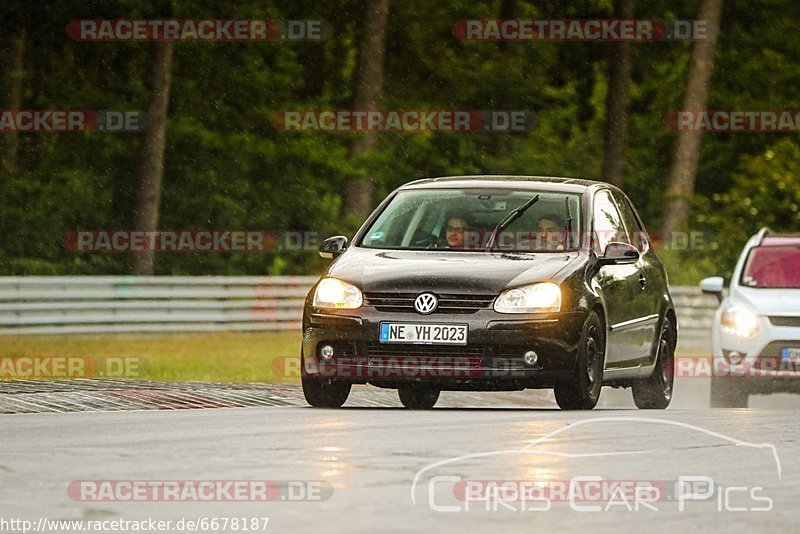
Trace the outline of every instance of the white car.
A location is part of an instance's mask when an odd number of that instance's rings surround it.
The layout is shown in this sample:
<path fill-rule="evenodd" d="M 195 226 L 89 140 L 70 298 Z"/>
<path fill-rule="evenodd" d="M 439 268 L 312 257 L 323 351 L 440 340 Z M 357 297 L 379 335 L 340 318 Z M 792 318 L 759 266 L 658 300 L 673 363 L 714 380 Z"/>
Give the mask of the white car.
<path fill-rule="evenodd" d="M 711 407 L 747 407 L 749 393 L 800 392 L 800 234 L 774 234 L 764 227 L 747 242 L 732 275 L 729 294 L 723 300 L 723 278 L 717 276 L 704 279 L 700 285 L 703 292 L 717 295 L 721 302 L 712 326 L 713 374 L 711 381 Z"/>

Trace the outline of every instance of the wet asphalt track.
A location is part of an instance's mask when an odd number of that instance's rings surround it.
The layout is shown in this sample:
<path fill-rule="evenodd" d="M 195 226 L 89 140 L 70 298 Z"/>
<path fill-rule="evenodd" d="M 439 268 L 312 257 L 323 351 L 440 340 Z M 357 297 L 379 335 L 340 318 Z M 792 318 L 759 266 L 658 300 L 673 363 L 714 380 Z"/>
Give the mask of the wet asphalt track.
<path fill-rule="evenodd" d="M 557 412 L 546 392 L 484 395 L 445 393 L 438 408 L 427 412 L 403 411 L 392 393 L 360 390 L 343 410 L 315 410 L 300 405 L 196 410 L 21 414 L 1 416 L 0 463 L 0 518 L 101 520 L 126 519 L 269 518 L 267 532 L 368 532 L 524 530 L 627 531 L 800 532 L 800 507 L 796 502 L 800 486 L 800 426 L 797 421 L 800 398 L 787 395 L 755 397 L 747 410 L 708 410 L 708 385 L 705 379 L 685 378 L 677 382 L 674 406 L 662 413 L 633 410 L 629 391 L 604 389 L 601 407 L 593 412 Z M 68 496 L 67 487 L 74 480 L 253 480 L 321 482 L 325 499 L 299 502 L 79 502 Z M 656 500 L 650 498 L 630 498 L 590 500 L 544 499 L 522 502 L 507 493 L 500 500 L 464 502 L 456 497 L 466 481 L 562 482 L 584 476 L 600 476 L 610 488 L 615 480 L 657 484 L 661 492 Z M 691 476 L 704 478 L 695 488 L 711 496 L 706 500 L 689 500 L 690 486 L 676 487 L 676 482 Z M 576 511 L 572 507 L 600 506 L 600 511 Z"/>

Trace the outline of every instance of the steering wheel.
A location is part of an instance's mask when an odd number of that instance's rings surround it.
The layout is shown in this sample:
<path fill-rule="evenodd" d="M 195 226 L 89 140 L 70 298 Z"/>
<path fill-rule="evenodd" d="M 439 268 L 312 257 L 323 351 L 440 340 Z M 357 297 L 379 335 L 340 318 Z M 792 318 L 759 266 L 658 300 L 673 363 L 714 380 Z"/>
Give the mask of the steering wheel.
<path fill-rule="evenodd" d="M 446 241 L 443 245 L 442 239 L 434 234 L 430 234 L 429 236 L 417 242 L 416 244 L 427 249 L 437 249 L 446 247 Z"/>

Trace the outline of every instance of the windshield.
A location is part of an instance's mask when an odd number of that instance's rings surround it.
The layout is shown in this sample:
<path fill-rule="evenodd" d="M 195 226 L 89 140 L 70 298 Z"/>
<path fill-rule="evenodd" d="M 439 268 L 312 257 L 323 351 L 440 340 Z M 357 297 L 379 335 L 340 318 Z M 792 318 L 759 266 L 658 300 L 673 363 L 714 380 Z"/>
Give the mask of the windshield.
<path fill-rule="evenodd" d="M 747 260 L 742 274 L 741 285 L 757 288 L 800 288 L 800 246 L 763 246 L 752 249 Z"/>
<path fill-rule="evenodd" d="M 567 202 L 572 219 L 571 226 L 574 234 L 580 227 L 580 196 L 575 194 L 529 190 L 489 189 L 425 189 L 400 191 L 364 234 L 360 247 L 405 250 L 419 250 L 438 249 L 457 252 L 483 252 L 491 242 L 491 249 L 506 252 L 562 252 L 568 249 L 565 241 L 568 218 Z M 522 208 L 527 204 L 528 208 L 523 210 L 491 240 L 491 236 L 500 223 L 518 208 Z M 580 245 L 574 235 L 569 245 L 571 251 Z"/>

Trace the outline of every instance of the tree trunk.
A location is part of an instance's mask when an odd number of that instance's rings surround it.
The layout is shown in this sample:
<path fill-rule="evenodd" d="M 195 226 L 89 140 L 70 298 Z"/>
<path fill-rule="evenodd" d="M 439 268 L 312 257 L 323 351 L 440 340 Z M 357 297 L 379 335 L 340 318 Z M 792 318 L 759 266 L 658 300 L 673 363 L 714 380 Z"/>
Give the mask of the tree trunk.
<path fill-rule="evenodd" d="M 151 46 L 150 69 L 149 76 L 150 94 L 147 112 L 147 126 L 143 134 L 141 147 L 137 194 L 134 217 L 134 230 L 153 231 L 158 229 L 166 138 L 166 127 L 172 65 L 173 45 L 169 42 L 153 42 Z M 154 254 L 152 250 L 134 254 L 132 264 L 132 275 L 152 275 L 154 271 Z"/>
<path fill-rule="evenodd" d="M 498 132 L 494 134 L 495 151 L 495 156 L 499 159 L 505 159 L 508 155 L 508 134 Z M 512 19 L 517 18 L 518 10 L 518 4 L 517 0 L 502 0 L 500 12 L 500 19 Z M 502 56 L 500 61 L 504 63 L 503 68 L 509 68 L 506 62 L 510 63 L 513 57 L 514 52 L 513 45 L 519 43 L 514 43 L 507 41 L 498 41 Z M 505 109 L 508 100 L 506 94 L 502 90 L 497 92 L 497 100 L 498 110 Z M 500 84 L 505 82 L 500 78 Z"/>
<path fill-rule="evenodd" d="M 3 104 L 5 110 L 19 110 L 22 105 L 22 89 L 24 73 L 24 54 L 26 42 L 26 31 L 22 28 L 12 39 L 12 46 L 6 79 L 7 87 L 5 98 Z M 11 174 L 16 170 L 17 160 L 18 132 L 6 132 L 0 134 L 2 166 L 6 173 Z"/>
<path fill-rule="evenodd" d="M 664 239 L 668 239 L 673 232 L 685 228 L 688 222 L 691 198 L 694 193 L 696 172 L 700 154 L 702 131 L 682 131 L 677 133 L 677 139 L 667 191 L 662 230 Z M 691 54 L 682 110 L 705 110 L 714 62 L 715 45 L 718 34 L 721 15 L 722 0 L 702 0 L 697 19 L 708 21 L 708 40 L 699 40 L 694 43 Z"/>
<path fill-rule="evenodd" d="M 501 4 L 500 15 L 500 19 L 513 19 L 517 17 L 518 9 L 518 4 L 517 0 L 502 0 Z M 507 52 L 511 50 L 514 43 L 507 41 L 499 41 L 500 48 L 505 52 Z"/>
<path fill-rule="evenodd" d="M 608 91 L 606 101 L 605 145 L 602 175 L 604 180 L 620 187 L 623 185 L 627 129 L 627 110 L 629 99 L 629 89 L 631 77 L 632 51 L 632 43 L 628 41 L 618 41 L 612 45 L 608 66 Z M 633 19 L 633 0 L 614 0 L 614 18 L 623 19 Z"/>
<path fill-rule="evenodd" d="M 353 106 L 354 110 L 371 110 L 378 109 L 382 84 L 387 24 L 390 0 L 365 0 L 363 25 L 360 43 Z M 342 211 L 345 216 L 354 215 L 360 218 L 366 217 L 372 209 L 373 177 L 367 177 L 350 180 L 345 184 Z M 350 147 L 349 158 L 354 162 L 376 145 L 377 132 L 363 132 Z"/>

